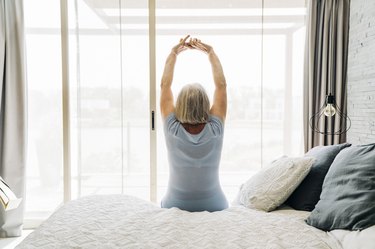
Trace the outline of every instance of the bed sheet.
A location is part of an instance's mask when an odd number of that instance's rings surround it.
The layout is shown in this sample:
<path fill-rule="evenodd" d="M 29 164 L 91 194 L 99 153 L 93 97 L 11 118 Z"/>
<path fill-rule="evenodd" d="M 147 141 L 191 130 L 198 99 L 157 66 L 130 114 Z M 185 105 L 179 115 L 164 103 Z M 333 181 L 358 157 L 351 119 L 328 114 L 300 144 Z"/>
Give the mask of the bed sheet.
<path fill-rule="evenodd" d="M 325 232 L 307 225 L 304 220 L 309 213 L 283 208 L 269 213 L 250 209 L 240 206 L 234 206 L 219 212 L 201 212 L 191 213 L 174 208 L 168 209 L 163 209 L 146 201 L 133 197 L 122 195 L 109 195 L 105 196 L 89 196 L 68 203 L 58 210 L 38 228 L 32 233 L 16 248 L 20 249 L 49 248 L 199 248 L 249 248 L 258 249 L 285 248 L 289 249 L 314 248 L 324 249 L 341 247 L 334 237 Z"/>
<path fill-rule="evenodd" d="M 375 225 L 361 231 L 351 231 L 338 229 L 330 232 L 329 233 L 332 237 L 338 241 L 343 249 L 375 249 Z"/>

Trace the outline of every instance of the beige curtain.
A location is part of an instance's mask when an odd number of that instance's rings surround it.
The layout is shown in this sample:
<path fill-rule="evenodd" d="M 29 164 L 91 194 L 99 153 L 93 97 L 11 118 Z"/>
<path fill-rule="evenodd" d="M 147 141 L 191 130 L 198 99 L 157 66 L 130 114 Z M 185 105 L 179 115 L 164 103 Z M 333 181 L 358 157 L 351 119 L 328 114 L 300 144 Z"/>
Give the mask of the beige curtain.
<path fill-rule="evenodd" d="M 10 187 L 17 197 L 24 197 L 24 190 L 26 151 L 26 86 L 25 79 L 24 46 L 23 7 L 22 0 L 0 0 L 0 174 Z M 20 236 L 22 231 L 24 200 L 17 209 L 6 211 L 0 206 L 0 237 L 7 237 Z"/>
<path fill-rule="evenodd" d="M 306 34 L 305 66 L 304 77 L 304 129 L 305 151 L 318 145 L 329 145 L 341 143 L 346 141 L 346 134 L 336 135 L 325 135 L 317 133 L 309 126 L 309 120 L 321 107 L 324 103 L 326 95 L 329 94 L 329 84 L 332 83 L 333 93 L 336 98 L 336 102 L 342 111 L 346 113 L 346 85 L 348 45 L 349 21 L 349 14 L 350 0 L 309 0 Z M 333 125 L 328 125 L 327 119 L 322 119 L 319 125 L 320 130 L 333 130 L 341 125 L 341 127 L 345 127 L 346 123 L 346 119 L 335 114 Z"/>

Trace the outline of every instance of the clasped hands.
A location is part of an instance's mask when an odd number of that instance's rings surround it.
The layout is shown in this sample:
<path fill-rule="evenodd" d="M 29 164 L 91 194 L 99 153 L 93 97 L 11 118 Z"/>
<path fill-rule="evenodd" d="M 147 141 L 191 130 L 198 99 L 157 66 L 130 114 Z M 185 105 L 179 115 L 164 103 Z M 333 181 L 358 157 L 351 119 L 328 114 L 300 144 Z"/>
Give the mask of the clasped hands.
<path fill-rule="evenodd" d="M 201 42 L 199 39 L 195 38 L 190 38 L 189 40 L 187 39 L 191 36 L 189 35 L 188 34 L 185 38 L 181 38 L 179 44 L 178 44 L 172 48 L 172 52 L 177 55 L 183 51 L 187 50 L 188 49 L 196 49 L 201 51 L 207 54 L 210 54 L 213 50 L 214 49 L 210 46 L 206 44 Z"/>

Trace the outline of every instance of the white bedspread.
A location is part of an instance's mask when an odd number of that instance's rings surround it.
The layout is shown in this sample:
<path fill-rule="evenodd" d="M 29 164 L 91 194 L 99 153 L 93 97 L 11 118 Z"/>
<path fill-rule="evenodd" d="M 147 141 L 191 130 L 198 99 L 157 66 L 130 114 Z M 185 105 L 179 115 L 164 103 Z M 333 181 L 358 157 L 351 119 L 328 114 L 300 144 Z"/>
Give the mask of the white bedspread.
<path fill-rule="evenodd" d="M 151 248 L 258 248 L 264 249 L 283 248 L 291 249 L 312 248 L 340 248 L 335 239 L 327 233 L 307 225 L 304 220 L 309 213 L 287 209 L 282 209 L 268 213 L 249 209 L 241 206 L 231 207 L 223 211 L 211 213 L 207 212 L 191 213 L 174 208 L 170 209 L 162 209 L 148 202 L 132 197 L 120 195 L 111 195 L 107 196 L 92 196 L 79 199 L 66 204 L 54 214 L 19 245 L 17 249 L 32 248 Z"/>
<path fill-rule="evenodd" d="M 331 235 L 338 241 L 339 241 L 343 249 L 375 249 L 375 225 L 361 231 L 352 231 L 337 229 L 339 230 L 334 230 L 329 233 Z"/>

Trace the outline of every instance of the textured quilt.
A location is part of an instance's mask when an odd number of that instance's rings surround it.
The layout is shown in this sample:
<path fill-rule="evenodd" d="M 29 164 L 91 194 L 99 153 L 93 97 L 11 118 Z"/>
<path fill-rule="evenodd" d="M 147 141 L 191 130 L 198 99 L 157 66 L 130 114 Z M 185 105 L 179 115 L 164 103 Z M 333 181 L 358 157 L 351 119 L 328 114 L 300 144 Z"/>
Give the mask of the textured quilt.
<path fill-rule="evenodd" d="M 162 209 L 148 202 L 133 197 L 121 195 L 109 195 L 107 196 L 95 196 L 85 197 L 68 203 L 58 210 L 38 228 L 32 233 L 16 248 L 20 249 L 31 248 L 131 248 L 257 248 L 265 249 L 284 248 L 290 249 L 313 248 L 323 249 L 328 248 L 339 248 L 335 240 L 325 232 L 307 225 L 303 220 L 308 216 L 308 212 L 285 209 L 269 212 L 258 211 L 239 206 L 231 207 L 223 211 L 211 213 L 207 212 L 201 212 L 191 213 L 174 208 L 170 209 Z"/>

